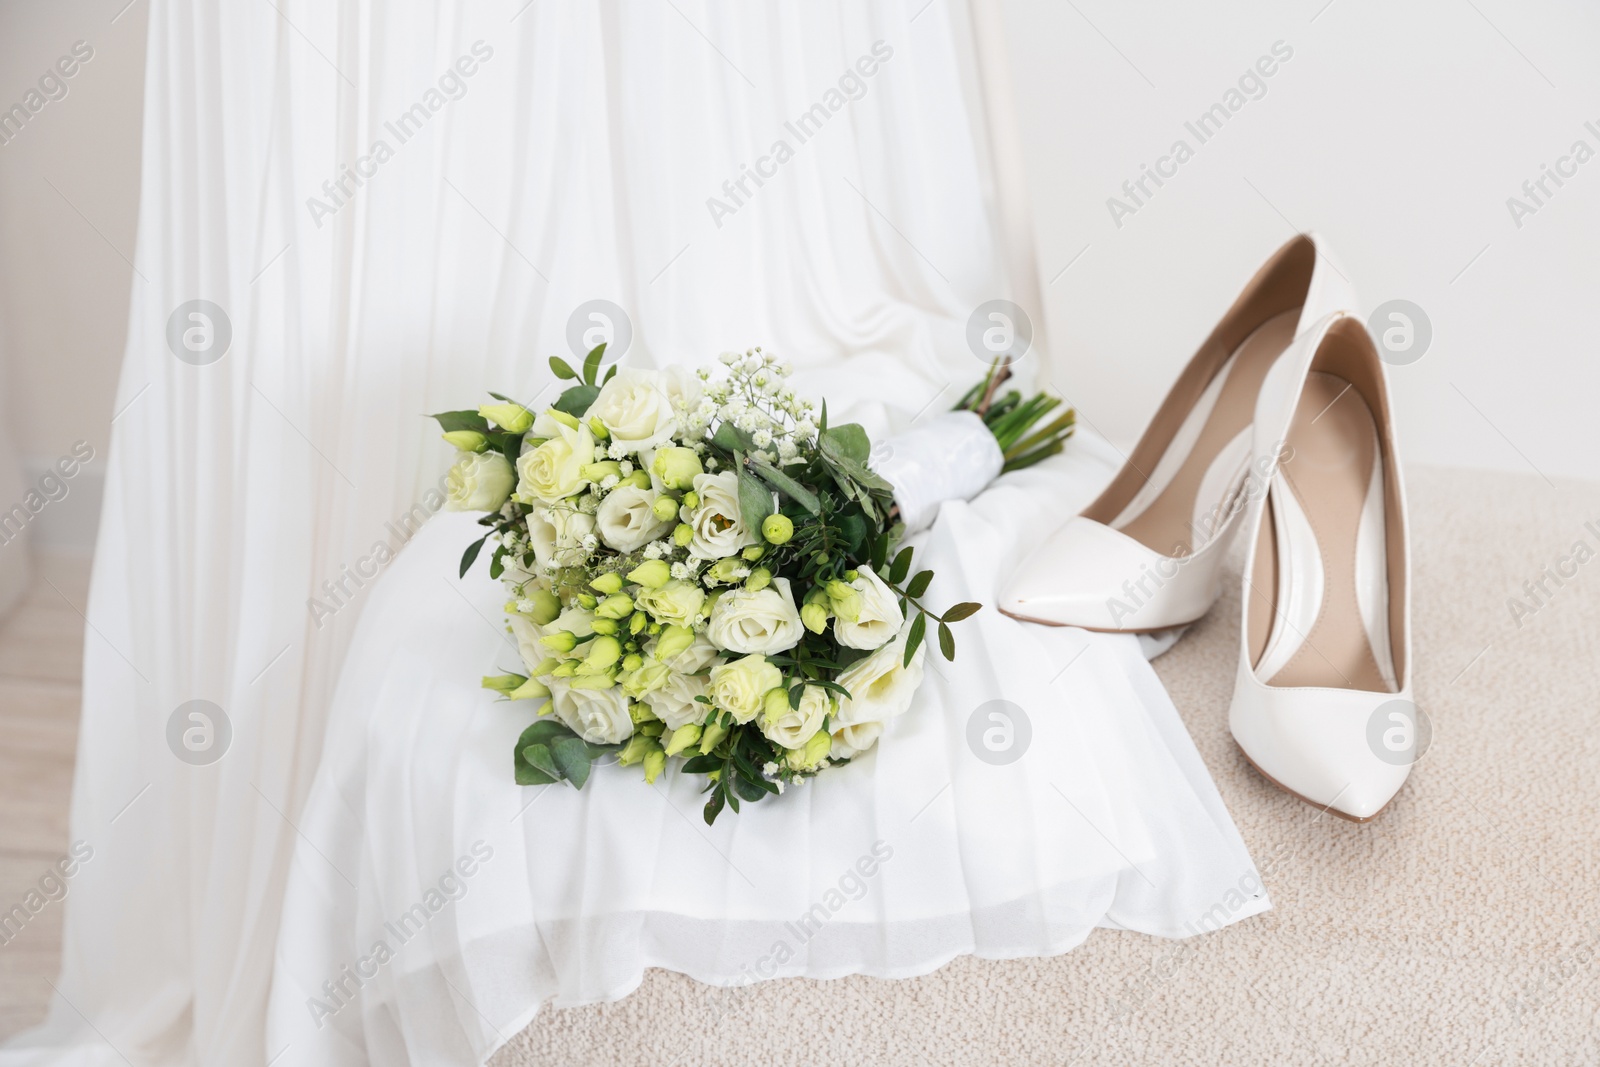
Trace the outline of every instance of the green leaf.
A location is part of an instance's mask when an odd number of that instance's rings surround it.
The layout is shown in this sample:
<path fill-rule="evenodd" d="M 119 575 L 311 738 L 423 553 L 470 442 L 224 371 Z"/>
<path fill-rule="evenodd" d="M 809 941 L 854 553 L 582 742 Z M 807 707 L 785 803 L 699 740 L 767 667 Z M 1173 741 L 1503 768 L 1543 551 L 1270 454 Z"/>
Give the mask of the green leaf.
<path fill-rule="evenodd" d="M 887 561 L 890 544 L 890 534 L 885 530 L 881 535 L 874 540 L 870 561 L 872 568 L 876 571 L 882 571 Z"/>
<path fill-rule="evenodd" d="M 590 351 L 585 358 L 584 363 L 582 380 L 588 384 L 596 384 L 598 370 L 606 348 L 606 343 L 602 342 Z"/>
<path fill-rule="evenodd" d="M 703 818 L 707 825 L 712 825 L 723 809 L 726 798 L 725 790 L 720 782 L 713 790 L 709 799 L 703 810 Z"/>
<path fill-rule="evenodd" d="M 971 616 L 981 609 L 982 604 L 973 602 L 964 602 L 956 605 L 945 612 L 943 618 L 944 622 L 958 622 Z"/>
<path fill-rule="evenodd" d="M 889 581 L 893 585 L 899 585 L 904 582 L 910 569 L 914 549 L 908 546 L 897 555 L 891 567 Z"/>
<path fill-rule="evenodd" d="M 695 774 L 706 774 L 720 766 L 722 762 L 718 757 L 708 754 L 691 757 L 685 761 L 682 768 L 686 773 Z"/>
<path fill-rule="evenodd" d="M 584 786 L 589 776 L 591 765 L 591 755 L 588 744 L 579 737 L 574 736 L 553 742 L 550 748 L 555 763 L 562 775 L 580 789 Z"/>
<path fill-rule="evenodd" d="M 955 659 L 955 640 L 953 632 L 945 622 L 941 621 L 938 625 L 938 634 L 940 649 L 945 658 L 951 662 Z"/>
<path fill-rule="evenodd" d="M 925 634 L 927 614 L 920 612 L 912 623 L 909 631 L 903 658 L 903 667 L 909 667 L 915 653 L 922 642 Z"/>
<path fill-rule="evenodd" d="M 907 595 L 912 598 L 919 598 L 925 593 L 934 575 L 932 570 L 924 570 L 915 575 L 906 589 Z"/>
<path fill-rule="evenodd" d="M 563 392 L 553 407 L 558 410 L 578 418 L 582 418 L 599 394 L 599 386 L 584 384 L 574 386 Z"/>
<path fill-rule="evenodd" d="M 753 440 L 751 435 L 739 429 L 730 422 L 722 422 L 711 439 L 713 444 L 731 453 L 745 453 L 751 451 L 753 447 Z"/>
<path fill-rule="evenodd" d="M 468 546 L 462 557 L 459 570 L 459 577 L 464 578 L 478 556 L 489 535 L 487 535 Z"/>
<path fill-rule="evenodd" d="M 577 380 L 579 376 L 568 363 L 558 357 L 551 357 L 549 361 L 550 368 L 557 378 L 563 380 Z"/>
<path fill-rule="evenodd" d="M 522 758 L 537 771 L 553 780 L 559 779 L 564 776 L 553 760 L 550 748 L 544 744 L 530 744 L 521 749 Z"/>
<path fill-rule="evenodd" d="M 799 707 L 804 693 L 805 684 L 801 682 L 790 688 L 788 694 L 788 701 L 791 709 L 796 711 Z"/>
<path fill-rule="evenodd" d="M 489 422 L 474 410 L 462 410 L 439 413 L 429 416 L 437 421 L 444 432 L 471 431 L 489 434 Z"/>
<path fill-rule="evenodd" d="M 821 434 L 820 445 L 825 454 L 832 453 L 831 458 L 841 458 L 865 467 L 869 460 L 871 448 L 870 440 L 864 428 L 858 424 L 849 423 L 830 428 Z"/>
<path fill-rule="evenodd" d="M 617 373 L 619 368 L 619 364 L 613 364 L 608 371 L 601 383 L 603 385 L 609 382 Z"/>
<path fill-rule="evenodd" d="M 738 476 L 741 515 L 747 528 L 752 531 L 759 531 L 764 520 L 773 511 L 771 491 L 742 464 Z"/>
<path fill-rule="evenodd" d="M 777 468 L 760 460 L 751 459 L 749 464 L 761 478 L 778 491 L 793 500 L 813 515 L 820 515 L 821 503 L 817 496 L 809 489 Z"/>

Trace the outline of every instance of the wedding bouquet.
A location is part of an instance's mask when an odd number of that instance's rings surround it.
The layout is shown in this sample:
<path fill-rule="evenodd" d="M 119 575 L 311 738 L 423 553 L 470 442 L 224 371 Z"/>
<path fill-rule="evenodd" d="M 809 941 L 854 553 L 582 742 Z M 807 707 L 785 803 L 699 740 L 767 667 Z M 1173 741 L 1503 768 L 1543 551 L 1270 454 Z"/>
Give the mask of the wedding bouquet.
<path fill-rule="evenodd" d="M 580 372 L 552 358 L 555 375 L 573 383 L 550 408 L 536 413 L 496 393 L 494 405 L 433 415 L 461 455 L 448 476 L 451 508 L 487 512 L 479 522 L 490 530 L 462 556 L 462 576 L 491 543 L 490 574 L 506 584 L 508 628 L 526 672 L 487 677 L 482 684 L 515 701 L 537 701 L 538 717 L 517 740 L 513 765 L 518 784 L 570 783 L 582 789 L 597 758 L 639 766 L 652 783 L 671 757 L 682 758 L 682 771 L 706 777 L 706 822 L 872 749 L 889 720 L 907 711 L 922 677 L 930 620 L 942 655 L 955 658 L 954 624 L 980 610 L 975 602 L 933 611 L 923 600 L 934 574 L 913 569 L 913 549 L 902 547 L 893 486 L 870 467 L 871 443 L 859 424 L 830 425 L 827 414 L 789 389 L 789 368 L 758 348 L 694 372 L 612 368 L 601 378 L 604 345 L 590 351 Z"/>

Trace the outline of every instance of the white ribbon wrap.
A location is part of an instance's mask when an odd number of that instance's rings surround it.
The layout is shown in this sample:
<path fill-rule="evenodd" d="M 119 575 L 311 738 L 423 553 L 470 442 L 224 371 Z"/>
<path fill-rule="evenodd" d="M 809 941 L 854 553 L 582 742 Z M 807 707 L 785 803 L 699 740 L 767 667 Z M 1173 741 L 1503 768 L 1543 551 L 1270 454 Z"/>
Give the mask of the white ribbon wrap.
<path fill-rule="evenodd" d="M 997 442 L 980 417 L 970 411 L 940 413 L 916 427 L 873 448 L 871 468 L 893 484 L 896 501 L 909 535 L 932 525 L 941 502 L 954 499 L 969 500 L 986 488 L 999 474 L 1005 461 Z"/>

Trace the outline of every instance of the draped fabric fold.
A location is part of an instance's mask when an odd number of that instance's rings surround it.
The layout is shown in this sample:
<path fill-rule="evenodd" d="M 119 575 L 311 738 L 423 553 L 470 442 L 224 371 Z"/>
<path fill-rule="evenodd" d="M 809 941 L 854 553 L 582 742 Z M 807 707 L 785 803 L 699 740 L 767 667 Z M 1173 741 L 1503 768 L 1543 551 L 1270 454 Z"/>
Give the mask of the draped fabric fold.
<path fill-rule="evenodd" d="M 361 694 L 365 719 L 328 718 L 359 616 L 380 610 L 375 587 L 405 603 L 487 611 L 493 599 L 410 566 L 414 593 L 389 580 L 449 523 L 429 522 L 449 457 L 423 413 L 461 406 L 497 386 L 529 403 L 554 397 L 546 359 L 607 337 L 630 364 L 698 363 L 724 349 L 766 344 L 797 364 L 797 387 L 842 398 L 878 434 L 952 400 L 982 369 L 966 339 L 971 309 L 1014 292 L 996 236 L 1000 213 L 964 4 L 666 4 L 333 0 L 151 0 L 138 264 L 91 598 L 71 834 L 94 850 L 69 888 L 62 978 L 46 1025 L 0 1050 L 0 1064 L 266 1064 L 285 1051 L 266 1015 L 275 971 L 321 961 L 293 947 L 326 926 L 407 898 L 459 857 L 438 819 L 484 817 L 449 794 L 482 736 L 428 732 L 429 719 L 381 713 L 384 700 L 455 699 L 456 677 L 359 674 L 398 688 Z M 504 1040 L 435 980 L 477 990 L 496 983 L 458 952 L 410 989 L 415 1016 L 374 1011 L 335 1056 L 362 1063 L 368 1047 L 426 1064 L 430 1039 L 472 1058 Z M 585 958 L 574 936 L 526 940 L 524 990 L 616 991 L 633 963 Z M 1167 709 L 1137 729 L 1187 767 L 1185 815 L 1211 826 L 1219 855 L 1248 865 L 1229 821 Z M 1164 697 L 1129 642 L 1111 642 L 1100 666 L 1134 705 L 1158 708 Z M 601 850 L 561 874 L 563 892 L 584 893 L 617 873 Z M 508 890 L 476 899 L 503 923 L 529 902 Z M 369 758 L 409 788 L 354 789 Z M 581 832 L 604 836 L 603 811 L 580 809 Z M 1057 932 L 1116 917 L 1083 913 L 1053 927 Z M 372 882 L 376 872 L 414 872 L 417 884 Z M 296 905 L 280 923 L 293 857 Z M 1073 940 L 1064 934 L 1026 950 L 1061 951 Z M 459 931 L 464 942 L 499 935 L 497 927 Z M 557 875 L 529 861 L 523 884 Z M 512 1003 L 493 1017 L 513 1021 L 531 1010 Z M 705 898 L 710 919 L 735 892 Z M 1091 866 L 1122 863 L 1096 845 Z"/>

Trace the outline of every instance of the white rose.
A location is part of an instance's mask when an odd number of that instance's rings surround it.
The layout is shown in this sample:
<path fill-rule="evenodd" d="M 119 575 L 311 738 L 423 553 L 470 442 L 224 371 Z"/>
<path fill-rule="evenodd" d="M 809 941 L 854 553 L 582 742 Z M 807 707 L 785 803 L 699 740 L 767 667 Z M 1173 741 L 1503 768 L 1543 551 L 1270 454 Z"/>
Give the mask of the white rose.
<path fill-rule="evenodd" d="M 596 517 L 567 506 L 534 508 L 529 514 L 527 521 L 531 544 L 540 566 L 577 566 L 587 557 L 581 546 L 582 539 L 595 531 Z"/>
<path fill-rule="evenodd" d="M 535 668 L 551 655 L 549 648 L 539 643 L 546 631 L 530 618 L 519 613 L 508 614 L 509 625 L 525 668 L 531 676 Z"/>
<path fill-rule="evenodd" d="M 620 370 L 604 385 L 587 413 L 587 417 L 598 417 L 610 433 L 613 441 L 631 452 L 657 447 L 670 439 L 676 427 L 671 398 L 667 390 L 668 377 L 663 372 L 629 368 Z"/>
<path fill-rule="evenodd" d="M 727 591 L 718 599 L 712 611 L 706 633 L 716 647 L 743 654 L 780 652 L 794 647 L 804 635 L 804 627 L 793 599 L 788 579 L 776 578 L 770 587 L 757 591 L 738 589 Z"/>
<path fill-rule="evenodd" d="M 554 714 L 567 726 L 592 744 L 617 744 L 631 736 L 634 730 L 627 695 L 618 687 L 603 689 L 574 689 L 563 679 L 552 679 L 549 683 Z"/>
<path fill-rule="evenodd" d="M 851 759 L 875 746 L 884 730 L 884 724 L 880 721 L 839 726 L 833 731 L 830 757 L 837 761 Z"/>
<path fill-rule="evenodd" d="M 498 450 L 480 453 L 462 452 L 447 475 L 447 509 L 454 511 L 476 511 L 487 512 L 499 510 L 509 496 L 515 479 L 509 461 Z"/>
<path fill-rule="evenodd" d="M 621 553 L 631 553 L 658 537 L 674 525 L 674 520 L 660 521 L 651 510 L 660 494 L 655 489 L 642 489 L 632 484 L 614 488 L 600 503 L 596 516 L 596 529 L 601 540 L 610 547 Z"/>
<path fill-rule="evenodd" d="M 581 490 L 587 482 L 582 473 L 583 466 L 593 462 L 595 452 L 592 433 L 587 423 L 580 423 L 577 430 L 557 422 L 553 427 L 558 434 L 535 448 L 523 452 L 517 463 L 519 479 L 517 493 L 524 498 L 537 499 L 549 504 L 557 503 Z"/>
<path fill-rule="evenodd" d="M 835 682 L 850 693 L 849 698 L 841 697 L 838 711 L 833 720 L 834 727 L 885 721 L 904 713 L 909 707 L 923 676 L 927 644 L 920 644 L 909 667 L 902 666 L 907 632 L 901 632 L 892 642 L 853 664 L 839 675 Z"/>
<path fill-rule="evenodd" d="M 773 720 L 764 711 L 760 719 L 760 728 L 763 735 L 776 744 L 786 749 L 799 749 L 804 747 L 807 741 L 821 729 L 825 718 L 832 708 L 833 703 L 826 690 L 819 686 L 807 685 L 804 690 L 798 708 L 790 708 L 785 701 L 785 713 Z"/>
<path fill-rule="evenodd" d="M 666 724 L 667 730 L 671 731 L 693 723 L 703 722 L 712 709 L 695 698 L 708 694 L 708 678 L 701 675 L 673 673 L 663 685 L 647 694 L 644 699 L 656 716 Z"/>
<path fill-rule="evenodd" d="M 904 620 L 896 595 L 870 567 L 858 570 L 858 577 L 850 586 L 860 594 L 861 606 L 857 620 L 851 621 L 837 616 L 834 627 L 835 637 L 842 646 L 869 650 L 881 648 L 900 631 Z"/>
<path fill-rule="evenodd" d="M 734 472 L 726 471 L 719 474 L 702 473 L 694 478 L 694 489 L 701 501 L 691 518 L 693 536 L 689 546 L 690 554 L 701 559 L 718 560 L 735 555 L 744 548 L 758 543 L 757 533 L 747 528 L 742 517 L 739 499 L 738 475 Z"/>

